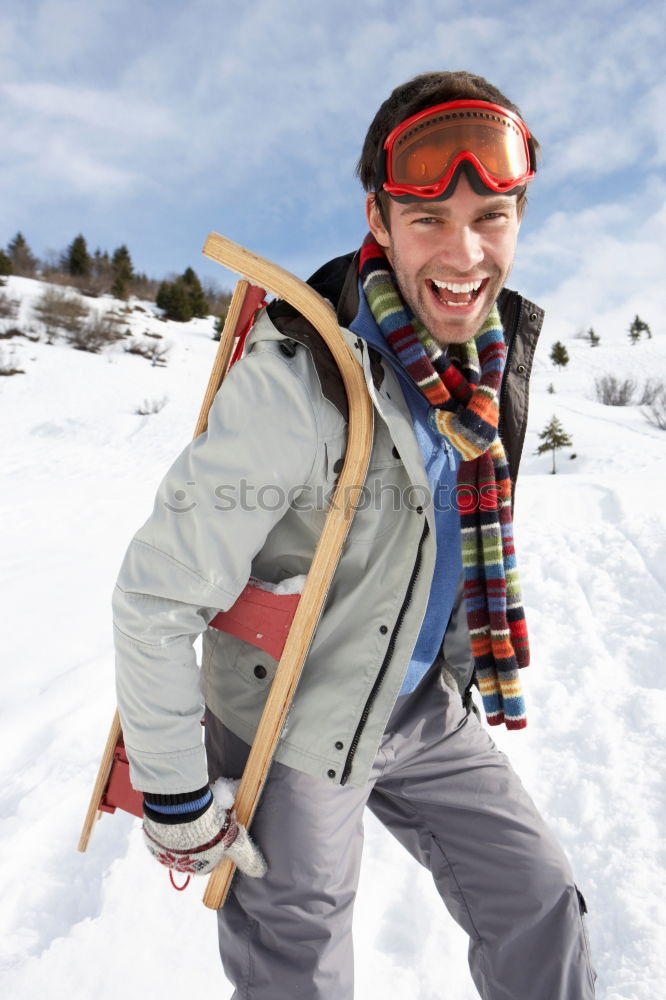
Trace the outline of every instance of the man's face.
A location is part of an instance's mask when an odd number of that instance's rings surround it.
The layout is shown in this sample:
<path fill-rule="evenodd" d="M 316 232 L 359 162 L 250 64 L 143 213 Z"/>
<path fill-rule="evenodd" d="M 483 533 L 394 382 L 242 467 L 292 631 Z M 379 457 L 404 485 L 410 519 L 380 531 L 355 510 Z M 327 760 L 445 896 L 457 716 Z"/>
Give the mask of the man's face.
<path fill-rule="evenodd" d="M 497 194 L 477 195 L 465 176 L 461 175 L 452 195 L 445 200 L 401 204 L 389 199 L 391 232 L 386 231 L 373 195 L 367 197 L 366 212 L 372 234 L 384 249 L 396 275 L 402 294 L 414 313 L 440 345 L 466 342 L 478 332 L 491 309 L 511 269 L 519 227 L 516 197 Z"/>

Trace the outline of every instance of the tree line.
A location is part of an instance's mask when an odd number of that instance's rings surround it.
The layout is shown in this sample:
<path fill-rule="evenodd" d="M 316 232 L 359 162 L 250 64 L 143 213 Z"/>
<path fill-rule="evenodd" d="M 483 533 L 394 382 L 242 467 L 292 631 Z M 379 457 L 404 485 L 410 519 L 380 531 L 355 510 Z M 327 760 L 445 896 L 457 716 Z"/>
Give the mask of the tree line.
<path fill-rule="evenodd" d="M 32 278 L 36 277 L 56 283 L 72 285 L 84 294 L 94 296 L 108 294 L 125 301 L 131 295 L 151 301 L 164 310 L 166 318 L 186 322 L 195 317 L 205 317 L 211 314 L 219 316 L 225 314 L 230 300 L 230 293 L 219 289 L 210 282 L 205 289 L 192 268 L 187 268 L 181 275 L 168 280 L 157 280 L 135 270 L 128 247 L 123 243 L 110 254 L 98 248 L 90 253 L 84 234 L 78 234 L 61 254 L 49 262 L 40 261 L 33 252 L 23 234 L 19 231 L 0 253 L 0 275 L 17 275 Z"/>

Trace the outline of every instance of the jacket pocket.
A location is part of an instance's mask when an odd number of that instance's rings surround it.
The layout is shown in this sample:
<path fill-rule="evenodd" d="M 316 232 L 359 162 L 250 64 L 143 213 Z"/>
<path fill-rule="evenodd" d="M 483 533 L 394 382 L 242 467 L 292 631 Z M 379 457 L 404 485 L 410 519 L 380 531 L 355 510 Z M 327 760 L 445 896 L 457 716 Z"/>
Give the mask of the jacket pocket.
<path fill-rule="evenodd" d="M 236 637 L 211 628 L 204 638 L 204 648 L 202 686 L 206 703 L 221 721 L 226 721 L 230 712 L 252 731 L 258 724 L 278 663 L 264 651 L 249 644 Z"/>

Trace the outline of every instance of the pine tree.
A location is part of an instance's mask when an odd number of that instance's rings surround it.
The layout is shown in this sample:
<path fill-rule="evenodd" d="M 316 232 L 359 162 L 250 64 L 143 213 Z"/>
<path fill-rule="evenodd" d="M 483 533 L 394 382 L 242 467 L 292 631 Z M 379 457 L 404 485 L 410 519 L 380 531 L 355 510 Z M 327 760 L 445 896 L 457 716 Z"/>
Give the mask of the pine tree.
<path fill-rule="evenodd" d="M 204 294 L 200 281 L 198 277 L 192 268 L 188 267 L 181 277 L 187 288 L 192 310 L 192 315 L 195 317 L 205 318 L 209 313 L 209 306 Z"/>
<path fill-rule="evenodd" d="M 193 318 L 192 306 L 187 286 L 181 277 L 172 282 L 162 282 L 156 296 L 156 303 L 158 307 L 164 310 L 166 318 L 181 322 L 187 322 Z"/>
<path fill-rule="evenodd" d="M 0 249 L 0 275 L 10 275 L 12 272 L 12 266 L 11 261 L 9 257 L 4 251 Z"/>
<path fill-rule="evenodd" d="M 91 258 L 91 268 L 93 276 L 101 280 L 107 279 L 111 273 L 111 262 L 108 253 L 97 248 Z"/>
<path fill-rule="evenodd" d="M 186 323 L 194 317 L 205 317 L 210 313 L 209 305 L 205 297 L 199 280 L 193 269 L 189 268 L 173 282 L 162 282 L 157 292 L 156 301 L 157 306 L 165 311 L 166 318 Z"/>
<path fill-rule="evenodd" d="M 88 277 L 91 272 L 91 259 L 87 247 L 86 241 L 83 235 L 79 234 L 72 242 L 67 249 L 63 261 L 64 268 L 68 274 L 74 277 Z"/>
<path fill-rule="evenodd" d="M 114 251 L 111 261 L 111 268 L 113 276 L 113 282 L 111 288 L 111 293 L 115 298 L 127 299 L 129 295 L 129 286 L 134 276 L 133 267 L 130 254 L 126 245 L 122 245 Z"/>
<path fill-rule="evenodd" d="M 569 356 L 566 348 L 562 342 L 558 341 L 552 346 L 550 357 L 551 362 L 557 367 L 565 367 L 569 361 Z"/>
<path fill-rule="evenodd" d="M 214 321 L 214 331 L 213 340 L 220 341 L 224 328 L 227 313 L 225 313 L 216 317 Z"/>
<path fill-rule="evenodd" d="M 570 437 L 567 435 L 557 417 L 554 414 L 550 421 L 545 428 L 539 435 L 539 439 L 543 442 L 537 449 L 535 453 L 539 455 L 552 450 L 553 456 L 553 461 L 552 474 L 556 474 L 556 465 L 555 458 L 557 450 L 563 447 L 569 447 L 573 443 Z"/>
<path fill-rule="evenodd" d="M 594 328 L 590 327 L 587 334 L 591 347 L 599 346 L 600 341 L 600 336 L 595 333 Z"/>
<path fill-rule="evenodd" d="M 637 314 L 630 327 L 628 333 L 631 344 L 636 344 L 641 337 L 642 333 L 646 333 L 648 339 L 652 339 L 652 333 L 649 325 L 642 320 Z"/>
<path fill-rule="evenodd" d="M 155 300 L 157 307 L 165 312 L 166 318 L 170 318 L 168 314 L 170 310 L 172 282 L 162 281 L 157 291 Z"/>
<path fill-rule="evenodd" d="M 116 274 L 111 285 L 110 293 L 113 297 L 118 299 L 127 300 L 129 296 L 129 292 L 127 280 L 121 274 Z"/>
<path fill-rule="evenodd" d="M 38 262 L 29 247 L 22 233 L 18 232 L 11 242 L 8 244 L 7 253 L 10 259 L 13 274 L 30 277 L 34 276 L 37 268 Z"/>

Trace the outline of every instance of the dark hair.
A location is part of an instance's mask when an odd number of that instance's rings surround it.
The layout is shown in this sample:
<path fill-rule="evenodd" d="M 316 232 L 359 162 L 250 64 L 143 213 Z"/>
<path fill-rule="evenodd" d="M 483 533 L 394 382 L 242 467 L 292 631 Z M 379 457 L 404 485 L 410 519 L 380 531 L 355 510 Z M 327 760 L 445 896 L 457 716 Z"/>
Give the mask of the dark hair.
<path fill-rule="evenodd" d="M 469 99 L 483 100 L 501 105 L 522 117 L 521 110 L 498 89 L 482 77 L 465 71 L 441 71 L 421 74 L 394 89 L 378 110 L 368 130 L 356 170 L 364 189 L 369 192 L 374 190 L 378 158 L 383 155 L 383 144 L 388 134 L 398 125 L 413 115 L 432 106 L 454 100 Z M 376 191 L 377 199 L 384 223 L 388 222 L 388 197 L 384 191 Z M 526 188 L 522 188 L 516 195 L 521 212 L 526 198 Z M 535 151 L 539 150 L 538 142 L 534 139 Z"/>

